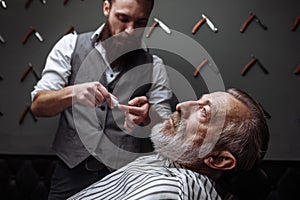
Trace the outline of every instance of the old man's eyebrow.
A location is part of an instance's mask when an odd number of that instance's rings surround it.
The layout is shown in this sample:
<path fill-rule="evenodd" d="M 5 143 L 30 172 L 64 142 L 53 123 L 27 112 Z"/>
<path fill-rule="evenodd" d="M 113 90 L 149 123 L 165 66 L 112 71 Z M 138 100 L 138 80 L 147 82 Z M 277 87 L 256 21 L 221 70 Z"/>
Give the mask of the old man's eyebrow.
<path fill-rule="evenodd" d="M 211 105 L 211 101 L 207 99 L 208 100 L 201 100 L 201 98 L 197 101 L 199 105 L 209 105 L 210 106 Z"/>

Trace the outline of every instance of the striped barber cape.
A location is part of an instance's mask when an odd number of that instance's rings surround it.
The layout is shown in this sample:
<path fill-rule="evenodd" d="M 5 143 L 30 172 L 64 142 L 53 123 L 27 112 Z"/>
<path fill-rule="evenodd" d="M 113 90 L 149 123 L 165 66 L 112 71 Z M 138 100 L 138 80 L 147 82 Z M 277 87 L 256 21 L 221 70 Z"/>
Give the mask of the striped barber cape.
<path fill-rule="evenodd" d="M 171 199 L 186 200 L 221 200 L 214 187 L 214 182 L 206 176 L 200 174 L 187 169 L 158 155 L 150 155 L 141 157 L 107 176 L 71 197 L 68 200 L 90 200 L 95 199 L 100 200 L 135 200 L 139 199 L 146 200 Z"/>

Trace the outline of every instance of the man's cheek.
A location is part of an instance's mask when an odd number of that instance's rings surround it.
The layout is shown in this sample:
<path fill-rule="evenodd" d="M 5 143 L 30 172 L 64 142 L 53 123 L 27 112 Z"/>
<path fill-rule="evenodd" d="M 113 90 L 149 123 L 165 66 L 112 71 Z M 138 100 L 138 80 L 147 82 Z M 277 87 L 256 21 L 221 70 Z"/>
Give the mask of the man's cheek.
<path fill-rule="evenodd" d="M 199 124 L 195 119 L 191 119 L 189 122 L 188 124 L 187 122 L 186 129 L 186 134 L 190 136 L 191 136 L 195 135 L 198 131 Z"/>

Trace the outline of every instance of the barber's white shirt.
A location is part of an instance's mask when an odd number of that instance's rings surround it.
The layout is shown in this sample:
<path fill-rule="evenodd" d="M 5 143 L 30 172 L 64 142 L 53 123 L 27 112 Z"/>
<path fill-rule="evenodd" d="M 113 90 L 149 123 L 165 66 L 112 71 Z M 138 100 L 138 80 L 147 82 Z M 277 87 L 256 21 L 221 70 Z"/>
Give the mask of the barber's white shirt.
<path fill-rule="evenodd" d="M 32 101 L 39 91 L 44 90 L 59 90 L 63 88 L 68 85 L 68 80 L 71 73 L 71 60 L 73 52 L 74 52 L 78 35 L 76 34 L 68 34 L 59 40 L 55 45 L 49 54 L 46 61 L 45 67 L 42 73 L 42 77 L 34 88 L 31 94 Z M 161 117 L 165 118 L 169 118 L 171 111 L 170 106 L 168 102 L 172 96 L 172 92 L 170 88 L 170 85 L 166 70 L 164 65 L 162 59 L 157 56 L 153 55 L 153 66 L 152 83 L 154 83 L 150 89 L 147 95 L 149 98 L 149 103 L 154 106 Z M 119 73 L 118 71 L 113 71 L 106 59 L 106 52 L 101 43 L 96 43 L 95 47 L 99 52 L 102 56 L 106 64 L 106 77 L 107 83 L 112 82 L 116 78 Z M 93 33 L 91 40 L 92 39 L 99 36 L 104 26 L 104 24 Z"/>
<path fill-rule="evenodd" d="M 107 176 L 71 197 L 68 200 L 88 200 L 92 199 L 103 200 L 135 200 L 140 199 L 144 200 L 169 199 L 192 200 L 221 200 L 214 187 L 214 182 L 204 175 L 202 175 L 187 169 L 158 155 L 147 156 L 141 157 L 129 164 Z"/>

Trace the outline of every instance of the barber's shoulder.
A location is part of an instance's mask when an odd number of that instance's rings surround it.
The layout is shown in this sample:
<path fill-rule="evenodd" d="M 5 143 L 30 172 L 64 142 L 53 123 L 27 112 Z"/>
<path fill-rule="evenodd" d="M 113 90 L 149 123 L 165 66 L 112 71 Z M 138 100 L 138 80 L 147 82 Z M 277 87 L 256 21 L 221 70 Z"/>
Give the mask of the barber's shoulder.
<path fill-rule="evenodd" d="M 66 35 L 65 35 L 59 39 L 60 40 L 56 43 L 54 48 L 59 49 L 74 49 L 78 35 L 76 34 L 70 33 Z"/>
<path fill-rule="evenodd" d="M 155 55 L 153 55 L 153 78 L 155 83 L 158 80 L 167 80 L 167 71 L 166 66 L 163 61 L 162 58 L 159 57 Z"/>
<path fill-rule="evenodd" d="M 77 33 L 70 33 L 66 35 L 64 35 L 61 39 L 61 40 L 67 43 L 72 43 L 76 42 L 78 35 Z"/>

